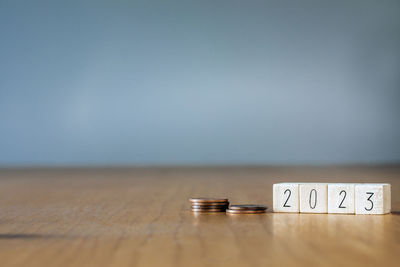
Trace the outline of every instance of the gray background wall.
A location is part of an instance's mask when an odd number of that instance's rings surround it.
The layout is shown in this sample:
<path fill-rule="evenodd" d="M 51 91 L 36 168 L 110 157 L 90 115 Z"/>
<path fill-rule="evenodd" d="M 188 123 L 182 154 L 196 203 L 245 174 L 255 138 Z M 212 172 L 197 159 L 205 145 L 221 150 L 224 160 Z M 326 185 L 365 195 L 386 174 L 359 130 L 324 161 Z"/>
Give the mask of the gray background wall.
<path fill-rule="evenodd" d="M 233 1 L 167 1 L 0 1 L 0 165 L 143 164 L 278 164 L 388 163 L 400 161 L 400 1 L 347 1 Z"/>

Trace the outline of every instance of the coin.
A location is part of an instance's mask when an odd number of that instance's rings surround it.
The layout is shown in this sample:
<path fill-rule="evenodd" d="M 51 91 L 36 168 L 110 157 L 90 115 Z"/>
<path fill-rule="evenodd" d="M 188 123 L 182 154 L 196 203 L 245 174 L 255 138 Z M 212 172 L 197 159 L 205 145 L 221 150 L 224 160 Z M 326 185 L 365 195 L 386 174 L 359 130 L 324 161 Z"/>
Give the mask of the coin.
<path fill-rule="evenodd" d="M 229 202 L 223 203 L 225 202 L 209 202 L 205 203 L 204 201 L 204 203 L 198 202 L 191 202 L 191 205 L 202 206 L 228 206 L 229 204 Z"/>
<path fill-rule="evenodd" d="M 224 212 L 227 210 L 225 209 L 198 209 L 192 208 L 191 211 L 196 212 Z"/>
<path fill-rule="evenodd" d="M 192 205 L 191 208 L 198 209 L 227 209 L 228 207 L 228 205 L 206 205 L 208 206 L 204 205 Z"/>
<path fill-rule="evenodd" d="M 229 209 L 232 210 L 266 210 L 267 208 L 267 207 L 263 205 L 259 205 L 247 204 L 245 205 L 230 205 Z"/>
<path fill-rule="evenodd" d="M 202 203 L 216 203 L 214 202 L 219 203 L 224 203 L 228 202 L 228 199 L 226 198 L 190 198 L 189 201 L 193 203 L 194 202 L 199 203 L 197 202 Z"/>
<path fill-rule="evenodd" d="M 233 210 L 227 209 L 226 212 L 228 214 L 257 214 L 264 213 L 267 211 L 263 210 Z"/>

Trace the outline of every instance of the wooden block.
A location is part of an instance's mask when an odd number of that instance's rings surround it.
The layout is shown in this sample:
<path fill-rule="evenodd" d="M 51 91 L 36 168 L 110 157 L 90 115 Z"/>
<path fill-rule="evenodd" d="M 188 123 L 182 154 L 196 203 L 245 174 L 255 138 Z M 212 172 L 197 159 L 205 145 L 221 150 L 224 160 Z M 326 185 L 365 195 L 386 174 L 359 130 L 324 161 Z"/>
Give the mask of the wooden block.
<path fill-rule="evenodd" d="M 299 185 L 300 203 L 300 213 L 327 213 L 328 209 L 327 205 L 328 199 L 328 185 L 319 183 L 307 183 Z"/>
<path fill-rule="evenodd" d="M 273 185 L 273 208 L 274 212 L 292 212 L 299 213 L 299 183 L 280 183 Z"/>
<path fill-rule="evenodd" d="M 339 184 L 328 184 L 328 213 L 352 214 L 356 213 L 355 212 L 355 184 L 343 184 L 345 183 Z"/>
<path fill-rule="evenodd" d="M 391 188 L 390 184 L 357 184 L 355 187 L 355 201 L 356 211 L 355 209 L 356 214 L 383 214 L 390 213 L 391 209 Z"/>

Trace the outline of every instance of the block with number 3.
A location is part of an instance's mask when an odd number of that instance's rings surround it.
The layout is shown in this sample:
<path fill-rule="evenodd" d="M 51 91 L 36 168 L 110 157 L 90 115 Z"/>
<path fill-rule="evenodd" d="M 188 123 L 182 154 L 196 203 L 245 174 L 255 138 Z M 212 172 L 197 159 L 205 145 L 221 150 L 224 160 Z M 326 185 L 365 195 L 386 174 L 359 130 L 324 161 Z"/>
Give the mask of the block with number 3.
<path fill-rule="evenodd" d="M 355 198 L 354 194 L 355 190 L 355 184 L 347 184 L 343 183 L 343 184 L 338 183 L 336 184 L 328 184 L 328 213 L 352 214 L 356 213 L 355 212 Z"/>
<path fill-rule="evenodd" d="M 273 208 L 274 212 L 292 212 L 299 213 L 299 183 L 280 183 L 273 185 Z"/>
<path fill-rule="evenodd" d="M 355 204 L 356 208 L 355 213 L 358 214 L 383 214 L 390 213 L 391 209 L 391 188 L 390 184 L 357 184 L 355 187 Z"/>

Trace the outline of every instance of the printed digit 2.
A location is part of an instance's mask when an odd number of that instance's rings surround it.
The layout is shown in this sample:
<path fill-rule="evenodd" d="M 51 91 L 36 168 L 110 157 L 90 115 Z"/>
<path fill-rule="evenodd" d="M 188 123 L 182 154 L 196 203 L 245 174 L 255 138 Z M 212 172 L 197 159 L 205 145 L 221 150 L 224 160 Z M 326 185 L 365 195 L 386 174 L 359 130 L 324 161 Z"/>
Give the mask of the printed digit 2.
<path fill-rule="evenodd" d="M 345 190 L 341 190 L 343 191 L 340 191 L 339 195 L 343 195 L 341 194 L 344 193 L 344 196 L 340 204 L 339 203 L 339 208 L 347 208 L 343 206 L 342 205 L 345 199 L 347 194 Z"/>
<path fill-rule="evenodd" d="M 284 192 L 284 196 L 286 193 L 287 192 L 288 192 L 288 196 L 283 206 L 284 207 L 292 207 L 289 205 L 287 205 L 287 203 L 291 195 L 291 193 L 290 189 L 286 189 Z"/>

